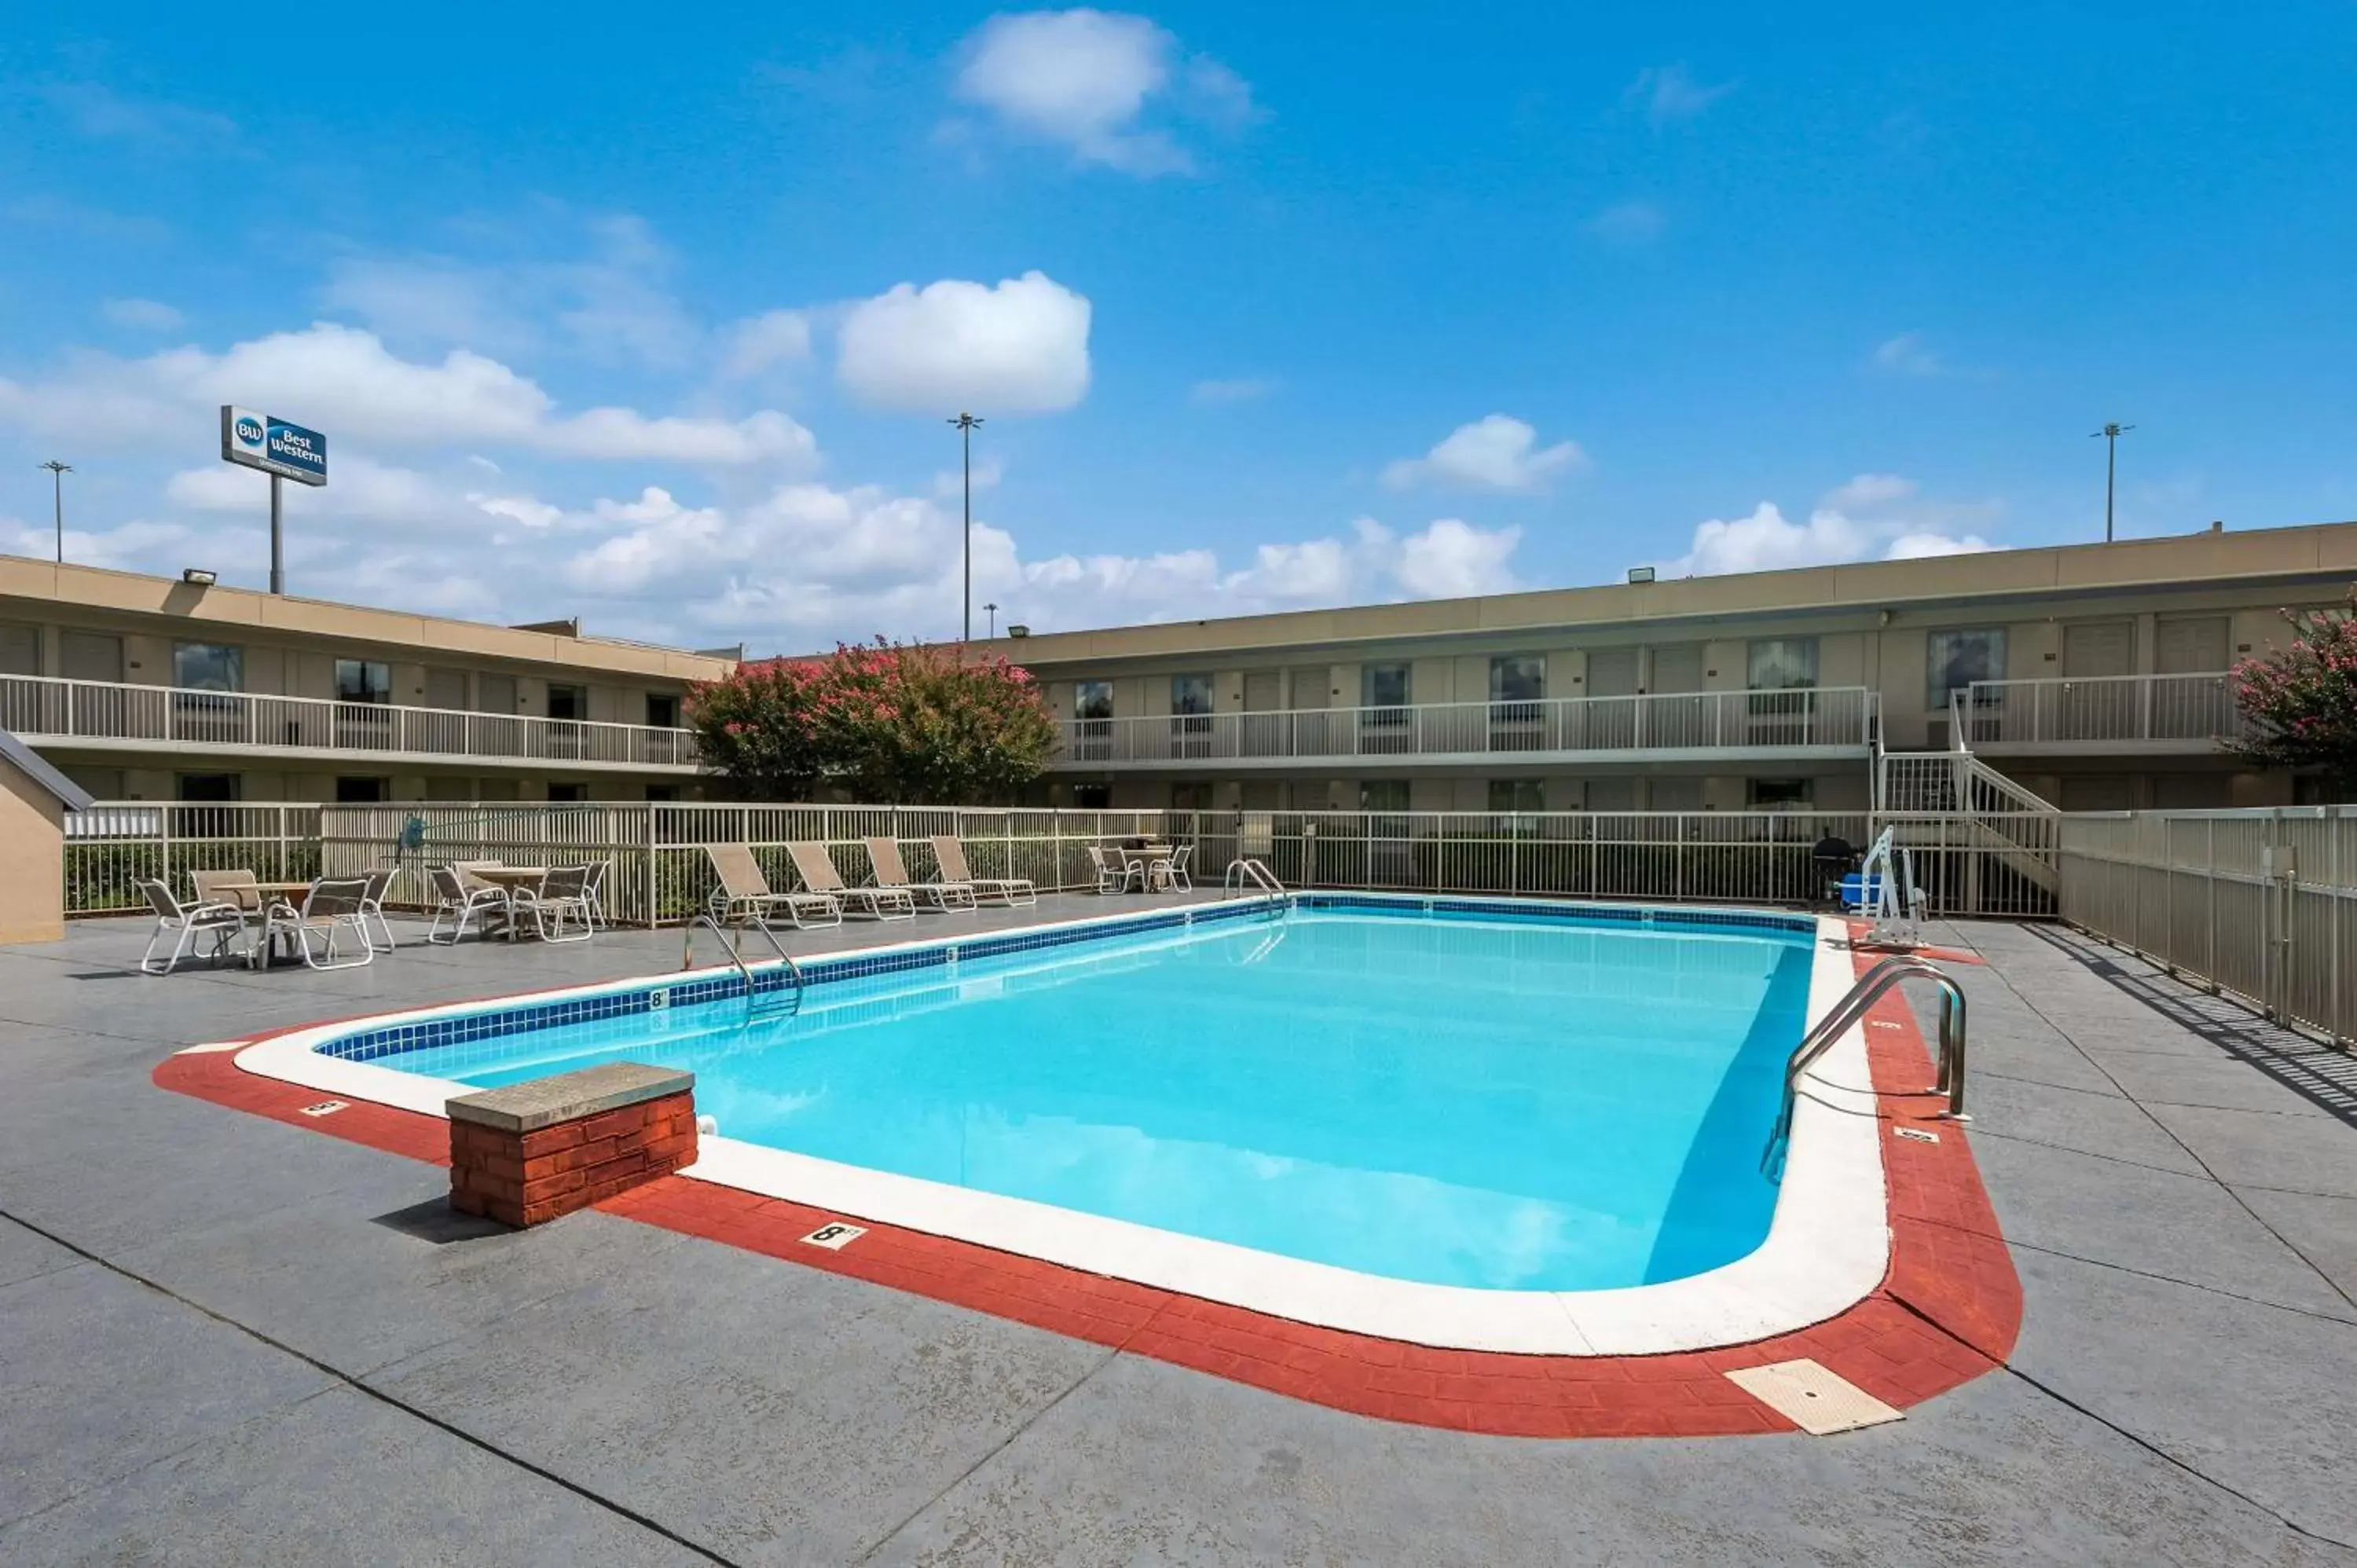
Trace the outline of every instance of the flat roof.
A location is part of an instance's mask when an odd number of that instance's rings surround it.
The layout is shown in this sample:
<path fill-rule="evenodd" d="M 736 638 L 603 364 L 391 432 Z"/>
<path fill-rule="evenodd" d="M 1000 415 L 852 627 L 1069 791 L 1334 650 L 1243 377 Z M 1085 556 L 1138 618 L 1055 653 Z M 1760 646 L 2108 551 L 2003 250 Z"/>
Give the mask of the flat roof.
<path fill-rule="evenodd" d="M 24 599 L 212 628 L 374 644 L 425 654 L 474 657 L 683 681 L 720 679 L 733 668 L 733 660 L 687 650 L 621 639 L 524 628 L 216 585 L 200 585 L 170 577 L 0 554 L 0 598 Z"/>
<path fill-rule="evenodd" d="M 1168 655 L 1489 635 L 1584 626 L 1598 627 L 2039 596 L 2095 596 L 2139 590 L 2195 589 L 2238 582 L 2357 579 L 2357 521 L 2268 530 L 2206 531 L 2189 535 L 1796 568 L 1774 571 L 1161 623 L 989 639 L 984 646 L 1028 666 Z"/>

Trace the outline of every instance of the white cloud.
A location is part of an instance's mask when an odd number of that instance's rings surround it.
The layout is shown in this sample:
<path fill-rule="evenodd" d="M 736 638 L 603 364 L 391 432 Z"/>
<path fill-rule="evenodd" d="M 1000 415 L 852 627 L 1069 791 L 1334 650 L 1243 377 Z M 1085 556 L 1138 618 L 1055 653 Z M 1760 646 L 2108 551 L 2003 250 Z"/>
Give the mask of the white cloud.
<path fill-rule="evenodd" d="M 1463 597 L 1510 591 L 1517 585 L 1507 565 L 1523 535 L 1519 526 L 1486 532 L 1455 519 L 1442 519 L 1403 542 L 1395 572 L 1402 587 L 1415 597 Z"/>
<path fill-rule="evenodd" d="M 140 448 L 198 446 L 221 403 L 260 404 L 317 426 L 336 444 L 511 446 L 567 456 L 724 465 L 809 462 L 816 454 L 811 433 L 782 413 L 767 410 L 736 421 L 713 416 L 645 416 L 627 408 L 598 408 L 565 417 L 540 386 L 496 360 L 454 349 L 437 363 L 403 360 L 371 331 L 320 322 L 303 331 L 276 333 L 234 345 L 221 355 L 184 347 L 135 360 L 88 352 L 69 357 L 59 375 L 34 384 L 0 379 L 0 417 L 45 433 L 113 431 Z"/>
<path fill-rule="evenodd" d="M 1917 502 L 1914 482 L 1894 475 L 1861 474 L 1828 493 L 1803 521 L 1787 519 L 1776 503 L 1762 500 L 1749 516 L 1729 520 L 1713 519 L 1697 525 L 1687 554 L 1659 566 L 1663 576 L 1703 575 L 1776 570 L 1872 559 L 1909 559 L 1986 551 L 1995 547 L 1977 532 L 1956 532 L 1958 524 L 1992 517 L 1994 507 L 1929 506 Z"/>
<path fill-rule="evenodd" d="M 1645 200 L 1630 200 L 1609 206 L 1598 212 L 1587 225 L 1588 231 L 1600 238 L 1614 243 L 1634 245 L 1646 243 L 1659 237 L 1666 225 L 1666 216 L 1658 205 Z"/>
<path fill-rule="evenodd" d="M 63 557 L 70 564 L 113 568 L 161 570 L 155 563 L 167 559 L 168 551 L 189 539 L 189 530 L 176 523 L 136 521 L 99 532 L 69 526 L 63 534 Z M 59 541 L 52 520 L 45 518 L 35 523 L 16 517 L 0 517 L 0 553 L 48 561 L 58 556 Z"/>
<path fill-rule="evenodd" d="M 873 406 L 946 414 L 967 409 L 991 414 L 1060 410 L 1079 403 L 1090 383 L 1090 301 L 1036 270 L 993 285 L 947 279 L 918 289 L 908 283 L 849 307 L 839 332 L 837 372 L 842 383 L 859 400 Z"/>
<path fill-rule="evenodd" d="M 1426 483 L 1500 491 L 1534 491 L 1557 476 L 1582 471 L 1589 462 L 1577 442 L 1565 441 L 1544 448 L 1536 447 L 1536 432 L 1529 424 L 1504 414 L 1493 413 L 1456 429 L 1421 458 L 1395 460 L 1382 472 L 1384 484 L 1397 489 Z"/>
<path fill-rule="evenodd" d="M 1209 56 L 1178 61 L 1178 39 L 1146 17 L 1083 8 L 996 15 L 968 37 L 954 91 L 960 100 L 986 111 L 1017 135 L 1065 145 L 1078 160 L 1142 176 L 1189 172 L 1193 160 L 1165 126 L 1144 124 L 1150 106 L 1231 129 L 1255 116 L 1249 84 Z"/>
<path fill-rule="evenodd" d="M 1889 338 L 1878 345 L 1870 358 L 1871 366 L 1877 371 L 1907 376 L 1930 377 L 1943 374 L 1945 368 L 1939 357 L 1930 349 L 1921 332 L 1907 332 Z"/>
<path fill-rule="evenodd" d="M 1263 377 L 1199 380 L 1190 389 L 1190 401 L 1200 405 L 1223 405 L 1261 400 L 1275 391 L 1278 383 L 1272 378 Z"/>
<path fill-rule="evenodd" d="M 725 380 L 741 380 L 758 376 L 780 364 L 808 359 L 813 347 L 809 317 L 802 311 L 779 309 L 736 322 L 725 335 L 725 352 L 718 373 Z"/>
<path fill-rule="evenodd" d="M 107 298 L 101 304 L 102 314 L 111 324 L 135 330 L 168 332 L 181 326 L 183 314 L 170 306 L 148 298 Z"/>
<path fill-rule="evenodd" d="M 1641 110 L 1656 128 L 1672 121 L 1695 118 L 1734 90 L 1734 81 L 1708 86 L 1696 81 L 1684 63 L 1649 68 L 1641 70 L 1622 94 L 1622 105 Z"/>
<path fill-rule="evenodd" d="M 973 492 L 978 494 L 996 487 L 1004 477 L 1004 466 L 996 455 L 985 455 L 974 462 L 971 471 L 970 482 Z M 968 474 L 962 468 L 942 471 L 934 476 L 931 488 L 933 496 L 944 501 L 962 501 L 968 483 Z"/>

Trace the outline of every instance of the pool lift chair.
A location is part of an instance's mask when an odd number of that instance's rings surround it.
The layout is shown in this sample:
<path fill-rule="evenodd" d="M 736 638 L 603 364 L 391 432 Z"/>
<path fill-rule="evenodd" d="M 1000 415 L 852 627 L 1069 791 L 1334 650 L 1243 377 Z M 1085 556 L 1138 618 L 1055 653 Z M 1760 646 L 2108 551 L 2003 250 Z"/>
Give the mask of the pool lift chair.
<path fill-rule="evenodd" d="M 1928 900 L 1915 878 L 1911 852 L 1895 843 L 1895 830 L 1886 826 L 1867 851 L 1858 871 L 1844 877 L 1841 885 L 1843 911 L 1872 919 L 1867 944 L 1874 947 L 1906 948 L 1920 945 Z"/>

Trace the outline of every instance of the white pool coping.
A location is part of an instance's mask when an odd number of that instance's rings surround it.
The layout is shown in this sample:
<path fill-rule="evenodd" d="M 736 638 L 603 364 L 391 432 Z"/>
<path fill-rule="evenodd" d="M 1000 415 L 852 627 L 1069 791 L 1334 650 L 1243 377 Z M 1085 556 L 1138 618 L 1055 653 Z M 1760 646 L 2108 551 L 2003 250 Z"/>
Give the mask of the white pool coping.
<path fill-rule="evenodd" d="M 1655 1354 L 1741 1344 L 1792 1332 L 1837 1316 L 1880 1286 L 1891 1248 L 1878 1120 L 1862 1025 L 1846 1031 L 1803 1079 L 1770 1231 L 1751 1254 L 1700 1274 L 1640 1287 L 1572 1292 L 1492 1290 L 1425 1283 L 1380 1276 L 1039 1203 L 777 1150 L 725 1136 L 705 1136 L 685 1176 L 1331 1328 L 1448 1348 L 1566 1356 Z M 726 972 L 724 967 L 399 1012 L 306 1027 L 242 1047 L 234 1058 L 241 1069 L 341 1096 L 444 1118 L 446 1102 L 470 1086 L 320 1054 L 317 1046 L 358 1031 L 507 1006 L 565 1001 Z M 1805 1021 L 1813 1027 L 1855 983 L 1846 925 L 1819 917 Z M 1016 933 L 1010 929 L 884 944 L 820 956 L 847 958 Z M 1135 915 L 1044 923 L 1025 932 L 1128 922 Z M 1480 897 L 1479 902 L 1563 909 L 1565 901 Z"/>

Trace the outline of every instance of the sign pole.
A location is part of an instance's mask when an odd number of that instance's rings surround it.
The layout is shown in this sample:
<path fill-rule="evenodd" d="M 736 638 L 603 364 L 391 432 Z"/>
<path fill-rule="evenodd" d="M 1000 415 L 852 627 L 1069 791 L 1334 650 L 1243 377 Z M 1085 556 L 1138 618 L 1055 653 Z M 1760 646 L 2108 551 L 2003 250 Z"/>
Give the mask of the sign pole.
<path fill-rule="evenodd" d="M 271 548 L 270 591 L 274 596 L 285 593 L 283 557 L 282 497 L 283 482 L 281 476 L 274 472 L 269 476 L 270 489 L 270 537 Z"/>

